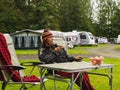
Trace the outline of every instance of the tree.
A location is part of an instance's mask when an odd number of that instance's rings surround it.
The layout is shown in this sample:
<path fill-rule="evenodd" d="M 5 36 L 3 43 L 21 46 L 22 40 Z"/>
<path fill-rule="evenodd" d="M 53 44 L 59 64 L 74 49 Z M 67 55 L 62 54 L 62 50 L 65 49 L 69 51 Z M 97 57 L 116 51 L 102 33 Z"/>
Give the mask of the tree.
<path fill-rule="evenodd" d="M 16 9 L 16 8 L 13 1 L 11 0 L 0 0 L 0 12 L 1 10 L 0 17 L 0 26 L 1 32 L 6 33 L 10 33 L 15 31 L 19 29 L 22 29 L 22 22 L 24 21 L 23 17 L 24 17 L 19 9 Z"/>
<path fill-rule="evenodd" d="M 92 25 L 91 27 L 92 23 L 91 16 L 92 9 L 91 11 L 90 1 L 88 0 L 61 0 L 59 8 L 61 9 L 59 9 L 60 11 L 60 19 L 59 19 L 62 32 L 63 31 L 70 31 L 75 30 L 82 31 L 80 30 L 84 31 L 82 30 L 87 31 L 91 31 L 92 29 Z"/>
<path fill-rule="evenodd" d="M 98 23 L 97 27 L 98 27 L 96 30 L 96 35 L 108 37 L 108 38 L 112 37 L 114 30 L 111 25 L 111 21 L 112 23 L 111 18 L 114 14 L 114 9 L 116 5 L 116 4 L 114 0 L 106 0 L 102 1 L 104 0 L 99 0 L 98 5 L 99 3 L 98 8 L 99 8 L 98 19 Z"/>
<path fill-rule="evenodd" d="M 32 3 L 35 8 L 34 15 L 34 19 L 33 23 L 34 21 L 34 26 L 36 26 L 36 29 L 49 28 L 53 29 L 54 30 L 59 29 L 59 24 L 58 20 L 59 16 L 57 8 L 53 8 L 55 7 L 54 2 L 56 0 L 38 0 L 40 1 L 36 0 L 33 0 L 33 3 Z"/>
<path fill-rule="evenodd" d="M 117 37 L 120 33 L 120 6 L 119 8 L 120 4 L 119 2 L 118 5 L 116 5 L 113 16 L 111 18 L 111 27 L 113 32 L 112 33 L 112 37 Z"/>

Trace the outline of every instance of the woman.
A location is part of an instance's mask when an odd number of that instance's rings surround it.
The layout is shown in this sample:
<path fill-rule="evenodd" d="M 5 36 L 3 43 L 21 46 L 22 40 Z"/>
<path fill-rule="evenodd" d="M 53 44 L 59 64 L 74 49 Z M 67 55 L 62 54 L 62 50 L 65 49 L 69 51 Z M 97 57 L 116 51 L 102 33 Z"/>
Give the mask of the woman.
<path fill-rule="evenodd" d="M 52 63 L 59 63 L 68 62 L 77 61 L 81 61 L 83 58 L 80 56 L 79 55 L 74 57 L 72 56 L 67 55 L 67 54 L 63 47 L 53 43 L 53 38 L 52 38 L 53 36 L 50 30 L 51 29 L 46 29 L 42 34 L 43 45 L 39 52 L 40 52 L 39 55 L 39 59 L 47 64 Z M 89 79 L 88 74 L 84 74 L 83 77 L 82 86 L 82 90 L 95 90 L 90 83 Z M 58 71 L 55 71 L 55 73 L 68 78 L 71 78 L 71 73 Z M 75 83 L 79 86 L 80 84 L 79 80 L 81 79 L 78 77 Z M 76 77 L 78 73 L 75 73 L 74 77 Z"/>

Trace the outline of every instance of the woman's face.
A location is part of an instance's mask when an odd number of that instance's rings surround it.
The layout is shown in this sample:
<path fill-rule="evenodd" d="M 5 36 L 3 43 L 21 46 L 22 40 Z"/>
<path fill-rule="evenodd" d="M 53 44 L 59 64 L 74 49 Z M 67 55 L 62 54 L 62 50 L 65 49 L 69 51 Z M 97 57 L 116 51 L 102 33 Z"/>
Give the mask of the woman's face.
<path fill-rule="evenodd" d="M 48 37 L 50 38 L 47 38 L 46 42 L 47 46 L 50 46 L 54 44 L 53 41 L 53 37 Z"/>

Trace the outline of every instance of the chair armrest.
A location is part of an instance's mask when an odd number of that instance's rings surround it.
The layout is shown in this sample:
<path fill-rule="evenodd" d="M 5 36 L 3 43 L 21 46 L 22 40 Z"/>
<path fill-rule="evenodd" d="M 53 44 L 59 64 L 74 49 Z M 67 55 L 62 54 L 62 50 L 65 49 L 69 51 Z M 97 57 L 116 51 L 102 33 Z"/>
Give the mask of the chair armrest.
<path fill-rule="evenodd" d="M 22 66 L 9 65 L 2 65 L 1 67 L 0 65 L 0 69 L 5 69 L 3 68 L 7 69 L 18 70 L 22 70 L 26 68 Z"/>
<path fill-rule="evenodd" d="M 21 63 L 21 65 L 26 66 L 37 66 L 41 64 L 45 64 L 45 62 L 25 62 Z"/>
<path fill-rule="evenodd" d="M 0 70 L 3 70 L 3 68 L 0 64 Z"/>
<path fill-rule="evenodd" d="M 36 66 L 40 65 L 41 64 L 46 64 L 43 62 L 24 62 L 22 63 L 21 64 L 21 65 L 26 66 L 32 66 L 32 68 L 29 74 L 27 75 L 31 75 L 31 74 Z"/>

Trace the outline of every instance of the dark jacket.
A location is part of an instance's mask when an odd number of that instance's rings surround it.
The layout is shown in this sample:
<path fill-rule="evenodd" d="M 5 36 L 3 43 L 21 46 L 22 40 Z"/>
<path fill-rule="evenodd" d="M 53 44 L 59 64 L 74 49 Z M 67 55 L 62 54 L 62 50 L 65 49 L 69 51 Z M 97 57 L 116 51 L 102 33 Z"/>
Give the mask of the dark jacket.
<path fill-rule="evenodd" d="M 59 53 L 54 50 L 56 46 L 57 48 L 57 45 L 55 44 L 50 47 L 52 48 L 49 48 L 44 45 L 43 46 L 40 50 L 39 52 L 39 56 L 38 54 L 40 61 L 44 62 L 48 64 L 49 63 L 57 63 L 66 62 L 70 62 L 75 60 L 75 58 L 73 57 L 68 56 L 65 50 L 64 51 L 64 47 Z"/>

